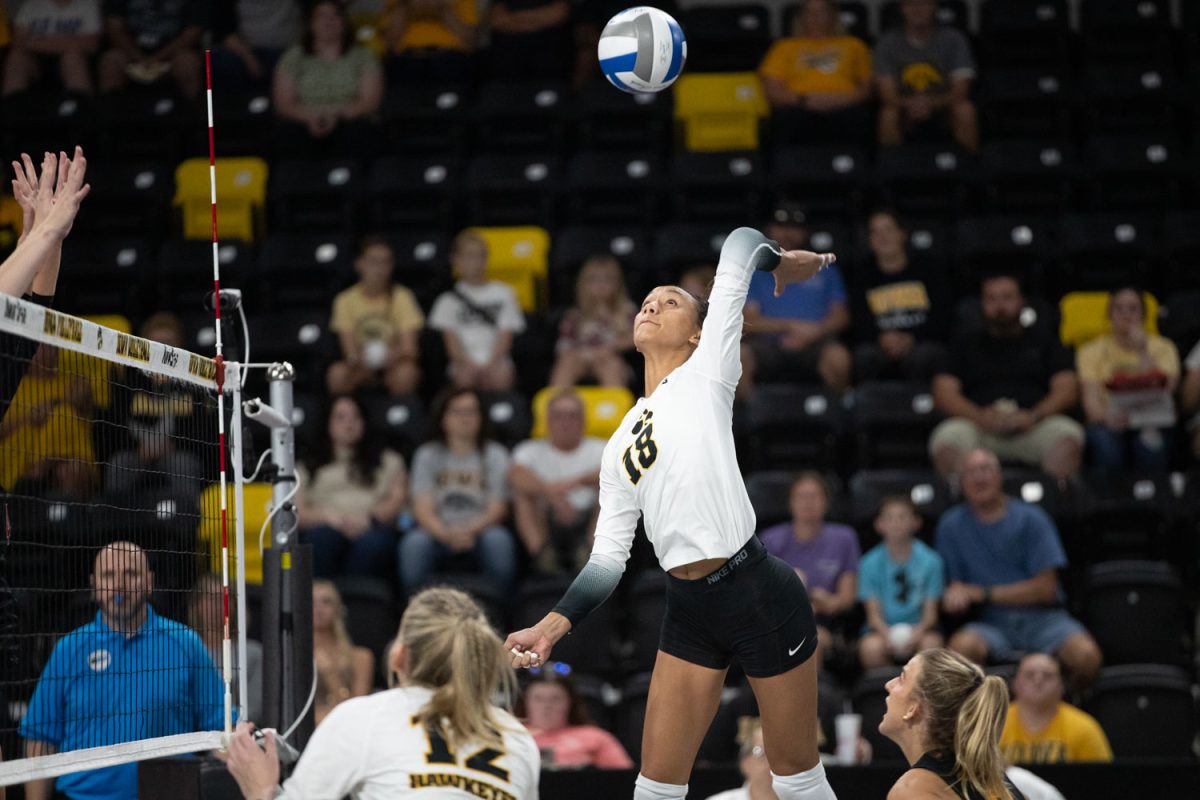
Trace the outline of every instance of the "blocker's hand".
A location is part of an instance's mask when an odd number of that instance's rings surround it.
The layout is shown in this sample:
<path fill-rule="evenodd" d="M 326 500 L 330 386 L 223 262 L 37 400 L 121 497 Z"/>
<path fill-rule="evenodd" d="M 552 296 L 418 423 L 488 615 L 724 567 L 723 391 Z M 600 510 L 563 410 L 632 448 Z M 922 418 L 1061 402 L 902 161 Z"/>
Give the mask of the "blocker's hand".
<path fill-rule="evenodd" d="M 784 251 L 778 266 L 772 271 L 775 278 L 775 296 L 780 296 L 788 285 L 804 282 L 816 275 L 820 270 L 836 262 L 836 256 L 831 253 L 819 253 L 803 250 Z"/>

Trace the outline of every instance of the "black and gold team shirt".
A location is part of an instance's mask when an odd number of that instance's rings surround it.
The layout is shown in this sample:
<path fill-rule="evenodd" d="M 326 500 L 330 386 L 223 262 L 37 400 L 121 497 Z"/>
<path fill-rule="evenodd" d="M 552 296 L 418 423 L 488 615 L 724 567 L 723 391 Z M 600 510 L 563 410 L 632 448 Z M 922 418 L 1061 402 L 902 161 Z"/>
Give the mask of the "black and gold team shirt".
<path fill-rule="evenodd" d="M 973 79 L 975 75 L 975 64 L 969 43 L 962 33 L 952 28 L 938 27 L 932 30 L 929 38 L 921 43 L 909 38 L 903 29 L 894 29 L 881 36 L 874 49 L 874 67 L 877 75 L 896 79 L 900 95 L 907 96 L 922 94 L 939 95 L 948 92 L 954 80 L 962 78 Z"/>

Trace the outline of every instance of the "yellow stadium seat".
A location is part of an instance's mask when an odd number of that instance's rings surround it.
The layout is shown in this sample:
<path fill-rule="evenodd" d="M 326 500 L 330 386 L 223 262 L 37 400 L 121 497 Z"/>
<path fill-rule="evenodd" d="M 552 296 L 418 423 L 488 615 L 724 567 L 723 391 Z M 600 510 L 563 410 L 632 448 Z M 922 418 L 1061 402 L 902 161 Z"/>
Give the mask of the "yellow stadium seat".
<path fill-rule="evenodd" d="M 584 402 L 586 423 L 586 435 L 606 440 L 612 435 L 628 410 L 634 406 L 635 399 L 631 391 L 622 387 L 581 386 L 574 388 Z M 550 399 L 559 391 L 559 387 L 545 387 L 536 394 L 533 401 L 534 423 L 532 434 L 533 438 L 543 438 L 548 435 L 547 420 L 547 412 Z"/>
<path fill-rule="evenodd" d="M 1106 291 L 1070 292 L 1060 300 L 1060 339 L 1064 345 L 1076 348 L 1102 335 L 1110 333 L 1111 325 L 1108 315 L 1108 304 L 1109 296 Z M 1159 307 L 1157 299 L 1148 292 L 1144 292 L 1143 297 L 1146 310 L 1145 328 L 1148 334 L 1158 334 L 1157 320 Z"/>
<path fill-rule="evenodd" d="M 268 169 L 265 160 L 253 157 L 217 158 L 216 165 L 218 232 L 221 238 L 233 238 L 251 242 L 255 240 L 258 224 L 265 203 Z M 184 239 L 211 240 L 211 195 L 208 159 L 195 158 L 184 161 L 176 170 L 176 190 L 174 205 L 181 207 Z"/>
<path fill-rule="evenodd" d="M 696 151 L 754 150 L 759 146 L 759 120 L 768 115 L 769 110 L 758 76 L 752 72 L 731 73 L 697 73 L 682 75 L 675 85 L 675 117 L 683 123 L 685 149 Z"/>
<path fill-rule="evenodd" d="M 269 512 L 272 500 L 272 485 L 267 483 L 250 483 L 243 486 L 244 514 L 245 575 L 247 584 L 261 585 L 263 577 L 263 556 L 259 546 L 259 532 Z M 201 496 L 201 522 L 197 532 L 200 540 L 205 543 L 213 571 L 219 571 L 221 551 L 220 506 L 220 485 L 216 484 L 206 488 Z M 236 510 L 233 484 L 227 486 L 227 509 L 228 537 L 231 559 L 231 569 L 237 569 L 233 560 L 236 552 Z M 269 547 L 271 542 L 271 530 L 269 525 L 264 535 L 264 547 Z"/>
<path fill-rule="evenodd" d="M 547 295 L 548 256 L 550 245 L 550 235 L 545 229 L 534 226 L 515 226 L 511 227 L 478 227 L 470 229 L 485 240 L 488 250 L 488 277 L 512 285 L 523 310 L 527 312 L 545 312 L 548 300 Z"/>

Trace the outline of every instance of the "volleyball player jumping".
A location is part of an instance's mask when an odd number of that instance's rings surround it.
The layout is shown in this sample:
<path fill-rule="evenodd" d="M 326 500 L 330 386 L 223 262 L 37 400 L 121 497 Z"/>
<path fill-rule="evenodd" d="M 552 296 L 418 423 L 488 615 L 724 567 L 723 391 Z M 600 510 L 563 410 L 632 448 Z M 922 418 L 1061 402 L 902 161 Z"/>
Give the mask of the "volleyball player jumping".
<path fill-rule="evenodd" d="M 781 800 L 833 800 L 816 748 L 817 670 L 812 655 L 817 643 L 813 613 L 803 585 L 791 567 L 767 553 L 755 535 L 755 517 L 737 463 L 732 433 L 734 391 L 741 374 L 740 347 L 745 299 L 754 270 L 773 271 L 778 295 L 789 284 L 805 281 L 833 261 L 833 255 L 784 250 L 752 228 L 738 228 L 725 241 L 708 303 L 674 286 L 659 286 L 646 297 L 634 322 L 634 344 L 645 359 L 646 394 L 628 413 L 605 447 L 600 476 L 600 511 L 591 558 L 553 611 L 534 626 L 511 634 L 505 644 L 516 667 L 545 663 L 554 644 L 612 593 L 625 568 L 639 515 L 667 577 L 667 609 L 647 703 L 641 759 L 633 800 L 667 800 L 686 797 L 688 778 L 699 747 L 717 709 L 726 671 L 733 657 L 739 661 L 758 700 L 773 788 Z"/>

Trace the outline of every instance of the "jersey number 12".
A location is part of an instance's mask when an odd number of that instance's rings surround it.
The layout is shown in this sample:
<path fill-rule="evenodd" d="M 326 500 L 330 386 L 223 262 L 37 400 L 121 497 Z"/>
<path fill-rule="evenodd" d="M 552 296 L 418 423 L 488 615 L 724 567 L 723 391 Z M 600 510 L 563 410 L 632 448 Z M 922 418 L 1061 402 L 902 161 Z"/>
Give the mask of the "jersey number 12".
<path fill-rule="evenodd" d="M 495 764 L 496 760 L 504 755 L 502 751 L 488 747 L 477 751 L 467 758 L 463 765 L 467 768 L 492 775 L 502 780 L 507 781 L 509 777 L 509 771 Z M 440 731 L 426 728 L 425 732 L 429 743 L 429 750 L 426 755 L 427 764 L 447 764 L 454 765 L 458 763 L 456 755 L 451 749 L 448 743 Z"/>
<path fill-rule="evenodd" d="M 646 410 L 631 431 L 637 437 L 631 446 L 627 447 L 623 455 L 623 464 L 631 482 L 635 485 L 640 481 L 644 470 L 649 469 L 656 460 L 658 453 L 657 445 L 653 439 L 652 411 Z M 636 449 L 636 459 L 633 453 Z"/>

